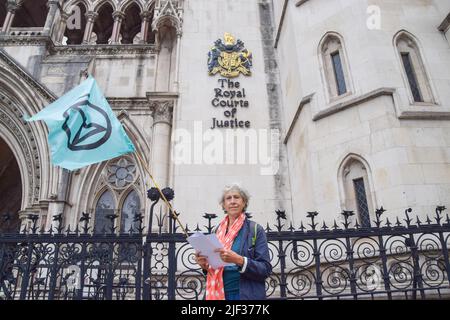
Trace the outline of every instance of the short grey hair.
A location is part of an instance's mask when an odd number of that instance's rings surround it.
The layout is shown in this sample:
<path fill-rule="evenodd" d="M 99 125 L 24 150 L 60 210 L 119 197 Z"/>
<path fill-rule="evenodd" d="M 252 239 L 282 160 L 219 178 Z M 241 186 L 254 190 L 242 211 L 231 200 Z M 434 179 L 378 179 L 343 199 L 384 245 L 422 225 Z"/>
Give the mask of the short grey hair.
<path fill-rule="evenodd" d="M 244 203 L 245 203 L 244 210 L 244 212 L 247 208 L 249 203 L 250 196 L 247 190 L 244 189 L 240 184 L 236 183 L 231 183 L 233 184 L 228 185 L 223 189 L 222 194 L 220 200 L 220 204 L 223 208 L 224 206 L 225 194 L 231 191 L 233 191 L 238 192 L 243 199 Z"/>

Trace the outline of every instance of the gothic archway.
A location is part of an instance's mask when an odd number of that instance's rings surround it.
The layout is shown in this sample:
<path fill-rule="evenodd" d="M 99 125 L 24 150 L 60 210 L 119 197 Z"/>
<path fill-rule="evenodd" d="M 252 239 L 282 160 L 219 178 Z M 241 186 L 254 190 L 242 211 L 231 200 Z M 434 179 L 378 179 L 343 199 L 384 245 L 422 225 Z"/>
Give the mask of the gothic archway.
<path fill-rule="evenodd" d="M 13 232 L 18 231 L 20 225 L 19 214 L 21 208 L 22 196 L 22 184 L 19 166 L 13 153 L 4 140 L 0 138 L 0 216 L 0 233 Z"/>

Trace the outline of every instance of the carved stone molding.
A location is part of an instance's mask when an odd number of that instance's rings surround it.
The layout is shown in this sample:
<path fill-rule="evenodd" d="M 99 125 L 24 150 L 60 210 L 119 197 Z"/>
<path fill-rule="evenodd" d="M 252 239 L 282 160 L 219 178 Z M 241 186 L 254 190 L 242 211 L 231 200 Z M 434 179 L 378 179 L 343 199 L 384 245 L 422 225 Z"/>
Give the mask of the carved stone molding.
<path fill-rule="evenodd" d="M 25 30 L 23 31 L 10 31 L 8 35 L 0 35 L 0 40 L 1 46 L 45 46 L 50 44 L 51 40 L 49 36 L 43 35 L 42 31 L 37 31 Z"/>
<path fill-rule="evenodd" d="M 149 55 L 158 53 L 156 46 L 148 44 L 144 45 L 128 44 L 124 45 L 120 44 L 114 45 L 78 45 L 56 46 L 50 48 L 51 54 L 62 56 L 78 55 L 106 55 L 115 56 L 113 55 L 121 56 L 125 54 L 136 55 L 136 54 L 145 55 Z"/>
<path fill-rule="evenodd" d="M 46 100 L 49 102 L 52 102 L 56 100 L 56 96 L 48 89 L 46 87 L 39 83 L 28 73 L 15 61 L 8 55 L 0 49 L 0 59 L 11 68 L 12 72 L 21 78 Z"/>
<path fill-rule="evenodd" d="M 172 122 L 172 121 L 174 102 L 173 100 L 167 100 L 165 101 L 150 101 L 150 105 L 153 112 L 152 111 L 152 116 L 154 121 L 154 125 L 158 123 L 165 123 L 171 126 Z"/>
<path fill-rule="evenodd" d="M 41 162 L 36 142 L 36 139 L 32 132 L 31 128 L 27 128 L 28 124 L 22 120 L 21 121 L 22 116 L 21 112 L 8 97 L 0 93 L 0 100 L 5 108 L 0 108 L 0 122 L 2 125 L 3 130 L 8 130 L 14 137 L 23 153 L 27 171 L 26 174 L 30 180 L 26 185 L 28 189 L 28 200 L 30 204 L 35 203 L 39 200 L 41 179 Z"/>
<path fill-rule="evenodd" d="M 159 30 L 162 25 L 168 25 L 176 29 L 177 34 L 181 35 L 182 31 L 183 13 L 182 4 L 182 0 L 158 0 L 156 7 L 155 5 L 154 17 L 152 25 L 152 29 L 155 31 Z"/>
<path fill-rule="evenodd" d="M 116 111 L 120 110 L 137 111 L 135 110 L 144 111 L 150 111 L 150 105 L 149 101 L 145 98 L 107 98 L 108 101 L 112 109 Z"/>

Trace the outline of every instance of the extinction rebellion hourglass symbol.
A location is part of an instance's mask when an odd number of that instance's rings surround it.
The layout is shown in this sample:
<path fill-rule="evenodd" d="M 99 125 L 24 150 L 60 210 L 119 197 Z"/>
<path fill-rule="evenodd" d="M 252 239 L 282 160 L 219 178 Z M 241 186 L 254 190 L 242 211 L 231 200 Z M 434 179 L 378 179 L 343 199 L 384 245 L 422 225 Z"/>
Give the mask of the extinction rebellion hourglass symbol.
<path fill-rule="evenodd" d="M 99 107 L 92 104 L 87 100 L 84 100 L 73 105 L 66 110 L 63 115 L 65 119 L 66 119 L 61 128 L 66 132 L 68 139 L 67 146 L 71 151 L 90 150 L 95 149 L 107 142 L 111 135 L 112 131 L 111 121 L 110 120 L 107 113 Z M 95 112 L 97 122 L 93 122 L 92 120 L 87 118 L 86 113 L 91 115 Z"/>

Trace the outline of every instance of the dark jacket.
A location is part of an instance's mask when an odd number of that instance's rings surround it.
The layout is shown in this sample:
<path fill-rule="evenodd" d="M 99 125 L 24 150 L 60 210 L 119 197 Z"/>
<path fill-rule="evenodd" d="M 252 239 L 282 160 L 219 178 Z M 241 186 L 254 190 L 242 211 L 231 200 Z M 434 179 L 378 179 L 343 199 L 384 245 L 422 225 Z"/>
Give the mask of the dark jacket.
<path fill-rule="evenodd" d="M 240 300 L 261 300 L 266 299 L 265 283 L 265 279 L 269 277 L 272 271 L 266 234 L 262 226 L 257 225 L 257 230 L 255 246 L 252 248 L 252 239 L 254 232 L 254 225 L 250 223 L 250 221 L 247 217 L 242 227 L 243 230 L 241 246 L 239 254 L 247 258 L 247 264 L 245 269 L 240 278 Z"/>

